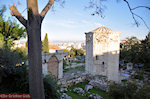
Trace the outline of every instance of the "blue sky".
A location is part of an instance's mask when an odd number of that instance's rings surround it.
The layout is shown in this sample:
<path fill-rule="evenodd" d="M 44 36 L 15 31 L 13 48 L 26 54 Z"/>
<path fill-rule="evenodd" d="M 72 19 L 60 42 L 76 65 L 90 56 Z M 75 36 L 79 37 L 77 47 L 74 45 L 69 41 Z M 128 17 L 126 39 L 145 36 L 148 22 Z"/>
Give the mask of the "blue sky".
<path fill-rule="evenodd" d="M 87 7 L 90 0 L 66 0 L 65 4 L 63 6 L 65 7 L 60 7 L 60 3 L 56 2 L 54 4 L 54 9 L 55 11 L 50 10 L 47 14 L 42 24 L 42 40 L 47 32 L 48 34 L 49 41 L 60 40 L 77 40 L 75 41 L 81 40 L 85 40 L 85 32 L 88 32 L 103 25 L 109 28 L 118 32 L 122 32 L 121 37 L 121 39 L 125 39 L 126 37 L 135 36 L 141 39 L 145 38 L 145 37 L 149 31 L 145 26 L 141 20 L 138 21 L 142 24 L 137 28 L 134 24 L 134 22 L 127 6 L 126 3 L 121 0 L 118 4 L 115 0 L 108 0 L 102 4 L 106 6 L 106 8 L 103 13 L 105 17 L 104 19 L 97 15 L 93 16 L 91 14 L 95 11 L 92 9 L 85 9 L 86 5 Z M 0 7 L 1 5 L 5 5 L 8 7 L 8 5 L 12 5 L 13 1 L 16 4 L 19 11 L 22 12 L 23 15 L 26 19 L 27 15 L 26 10 L 23 12 L 24 9 L 26 9 L 26 0 L 4 0 L 0 0 Z M 147 23 L 150 28 L 150 11 L 146 9 L 138 9 L 134 11 L 142 17 Z M 133 8 L 139 5 L 145 5 L 150 7 L 150 0 L 128 0 Z M 39 12 L 42 10 L 48 1 L 49 0 L 38 0 Z M 6 17 L 11 17 L 10 12 L 8 8 L 7 8 L 7 12 L 5 14 Z M 22 4 L 18 6 L 18 1 Z"/>

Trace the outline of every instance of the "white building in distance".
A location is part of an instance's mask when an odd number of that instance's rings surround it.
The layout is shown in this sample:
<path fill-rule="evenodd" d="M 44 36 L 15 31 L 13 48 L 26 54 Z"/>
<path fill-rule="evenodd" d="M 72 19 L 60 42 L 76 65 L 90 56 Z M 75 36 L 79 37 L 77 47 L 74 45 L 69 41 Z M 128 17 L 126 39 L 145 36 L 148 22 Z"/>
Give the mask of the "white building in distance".
<path fill-rule="evenodd" d="M 100 27 L 88 33 L 84 33 L 86 34 L 86 68 L 85 66 L 86 72 L 90 73 L 94 75 L 100 75 L 107 76 L 108 78 L 108 80 L 117 81 L 118 81 L 118 77 L 119 63 L 119 59 L 120 41 L 120 32 L 116 32 L 110 29 L 103 26 Z"/>

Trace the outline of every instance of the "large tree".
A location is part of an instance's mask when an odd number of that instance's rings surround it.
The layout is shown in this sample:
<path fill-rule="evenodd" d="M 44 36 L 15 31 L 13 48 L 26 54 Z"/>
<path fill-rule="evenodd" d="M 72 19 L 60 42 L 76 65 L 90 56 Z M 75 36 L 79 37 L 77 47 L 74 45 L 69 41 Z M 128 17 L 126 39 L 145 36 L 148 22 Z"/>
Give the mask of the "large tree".
<path fill-rule="evenodd" d="M 40 14 L 38 10 L 38 5 L 37 0 L 27 0 L 27 6 L 28 18 L 27 20 L 23 17 L 14 4 L 11 6 L 9 6 L 9 7 L 11 11 L 11 15 L 16 17 L 26 28 L 27 29 L 28 41 L 28 52 L 29 70 L 29 88 L 31 96 L 32 99 L 43 99 L 45 98 L 44 91 L 42 75 L 42 65 L 41 48 L 41 28 L 42 22 L 46 14 L 53 4 L 54 2 L 54 0 L 49 0 L 47 4 Z"/>
<path fill-rule="evenodd" d="M 42 46 L 43 44 L 42 49 L 43 54 L 44 53 L 48 53 L 49 51 L 49 45 L 47 33 L 46 34 L 44 40 Z"/>

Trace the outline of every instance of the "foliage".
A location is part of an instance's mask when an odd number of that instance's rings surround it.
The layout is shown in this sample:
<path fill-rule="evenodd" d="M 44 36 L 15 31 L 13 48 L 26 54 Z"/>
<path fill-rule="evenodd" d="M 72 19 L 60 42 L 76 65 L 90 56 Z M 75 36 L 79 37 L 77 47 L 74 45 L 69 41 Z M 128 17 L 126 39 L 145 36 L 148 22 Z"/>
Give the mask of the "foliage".
<path fill-rule="evenodd" d="M 133 83 L 126 82 L 122 84 L 116 84 L 114 83 L 110 85 L 109 89 L 108 94 L 110 98 L 111 99 L 149 99 L 150 95 L 150 87 L 149 85 L 145 85 L 142 87 L 137 87 L 137 85 Z"/>
<path fill-rule="evenodd" d="M 19 47 L 21 48 L 17 47 L 15 50 L 22 55 L 24 60 L 27 60 L 28 50 L 26 47 Z"/>
<path fill-rule="evenodd" d="M 73 47 L 69 52 L 68 54 L 72 57 L 76 56 L 75 55 L 75 51 L 76 51 Z"/>
<path fill-rule="evenodd" d="M 26 59 L 26 56 L 23 55 L 24 53 L 20 51 L 19 53 L 19 50 L 11 50 L 8 48 L 3 48 L 1 49 L 0 50 L 0 67 L 2 67 L 6 69 L 7 71 L 11 73 L 11 72 L 15 72 L 16 70 L 16 66 L 21 66 L 25 63 Z"/>
<path fill-rule="evenodd" d="M 139 42 L 137 38 L 135 40 L 135 36 L 134 38 L 132 37 L 127 39 L 125 43 L 126 44 L 121 44 L 121 48 L 122 48 L 120 52 L 120 59 L 122 59 L 126 61 L 127 62 L 131 62 L 135 64 L 144 64 L 145 68 L 148 68 L 146 69 L 150 68 L 150 61 L 149 63 L 150 57 L 150 34 L 149 32 L 145 39 L 140 42 Z"/>
<path fill-rule="evenodd" d="M 4 76 L 0 85 L 0 92 L 3 93 L 29 93 L 29 88 L 28 73 L 28 69 L 26 68 L 29 68 L 25 65 L 21 66 L 18 66 L 16 67 L 17 71 L 15 71 L 11 72 L 11 73 L 4 69 L 2 70 L 5 71 L 6 76 L 5 77 Z M 44 82 L 45 95 L 46 99 L 57 99 L 59 98 L 59 94 L 57 93 L 57 89 L 59 88 L 57 84 L 56 78 L 50 74 L 48 75 L 46 75 L 43 80 Z"/>
<path fill-rule="evenodd" d="M 145 39 L 140 42 L 144 45 L 141 47 L 142 53 L 141 52 L 142 56 L 141 54 L 142 59 L 141 60 L 144 64 L 146 69 L 150 69 L 150 60 L 149 62 L 150 58 L 150 32 L 149 32 Z"/>
<path fill-rule="evenodd" d="M 57 89 L 60 87 L 57 85 L 57 81 L 55 77 L 56 76 L 54 76 L 50 74 L 48 75 L 46 75 L 43 80 L 44 80 L 44 84 L 45 94 L 46 99 L 59 99 L 59 94 L 57 93 Z"/>
<path fill-rule="evenodd" d="M 65 52 L 70 52 L 66 49 L 61 49 Z"/>
<path fill-rule="evenodd" d="M 75 63 L 81 63 L 81 61 L 75 61 Z"/>
<path fill-rule="evenodd" d="M 69 51 L 69 55 L 72 57 L 79 55 L 79 56 L 83 56 L 84 54 L 84 50 L 80 49 L 77 49 L 73 48 Z"/>
<path fill-rule="evenodd" d="M 49 44 L 47 34 L 47 32 L 44 39 L 42 46 L 43 44 L 42 51 L 44 53 L 48 53 L 49 51 Z"/>
<path fill-rule="evenodd" d="M 2 48 L 4 44 L 4 38 L 2 34 L 0 34 L 0 48 Z"/>
<path fill-rule="evenodd" d="M 133 75 L 132 74 L 132 78 L 142 80 L 144 80 L 144 72 L 145 74 L 144 70 L 141 70 L 137 72 Z"/>
<path fill-rule="evenodd" d="M 110 85 L 109 88 L 108 94 L 111 99 L 134 99 L 135 98 L 135 94 L 137 89 L 137 86 L 135 84 L 131 83 L 123 83 L 122 85 L 114 83 Z"/>
<path fill-rule="evenodd" d="M 77 55 L 82 56 L 84 55 L 84 51 L 81 49 L 77 49 Z"/>
<path fill-rule="evenodd" d="M 5 9 L 5 5 L 4 8 L 3 7 L 0 11 L 0 16 L 1 14 L 0 19 L 0 34 L 3 35 L 3 39 L 5 43 L 6 46 L 10 46 L 13 45 L 13 41 L 16 40 L 17 40 L 23 37 L 23 38 L 26 37 L 26 32 L 25 34 L 26 30 L 26 29 L 22 27 L 18 26 L 20 25 L 18 24 L 14 21 L 13 22 L 10 18 L 6 21 L 4 20 L 3 15 L 3 13 L 7 10 L 3 10 Z"/>
<path fill-rule="evenodd" d="M 27 66 L 25 65 L 21 66 L 18 66 L 16 67 L 17 71 L 12 71 L 11 73 L 7 71 L 7 70 L 3 68 L 3 72 L 4 71 L 6 76 L 2 77 L 2 81 L 1 83 L 3 84 L 0 84 L 0 92 L 3 93 L 29 93 L 29 89 L 28 78 Z M 1 66 L 0 68 L 2 68 Z"/>
<path fill-rule="evenodd" d="M 135 99 L 149 99 L 150 97 L 150 86 L 143 86 L 143 87 L 139 89 L 136 95 Z"/>

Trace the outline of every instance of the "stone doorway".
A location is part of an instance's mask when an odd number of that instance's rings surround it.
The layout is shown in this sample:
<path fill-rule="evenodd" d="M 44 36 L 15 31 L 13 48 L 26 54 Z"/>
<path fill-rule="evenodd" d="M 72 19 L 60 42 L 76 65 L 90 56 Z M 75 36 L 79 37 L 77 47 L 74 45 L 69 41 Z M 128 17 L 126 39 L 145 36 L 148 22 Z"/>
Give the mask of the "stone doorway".
<path fill-rule="evenodd" d="M 56 77 L 58 77 L 58 68 L 59 62 L 56 56 L 54 55 L 52 56 L 51 56 L 48 62 L 48 72 L 50 72 Z"/>

